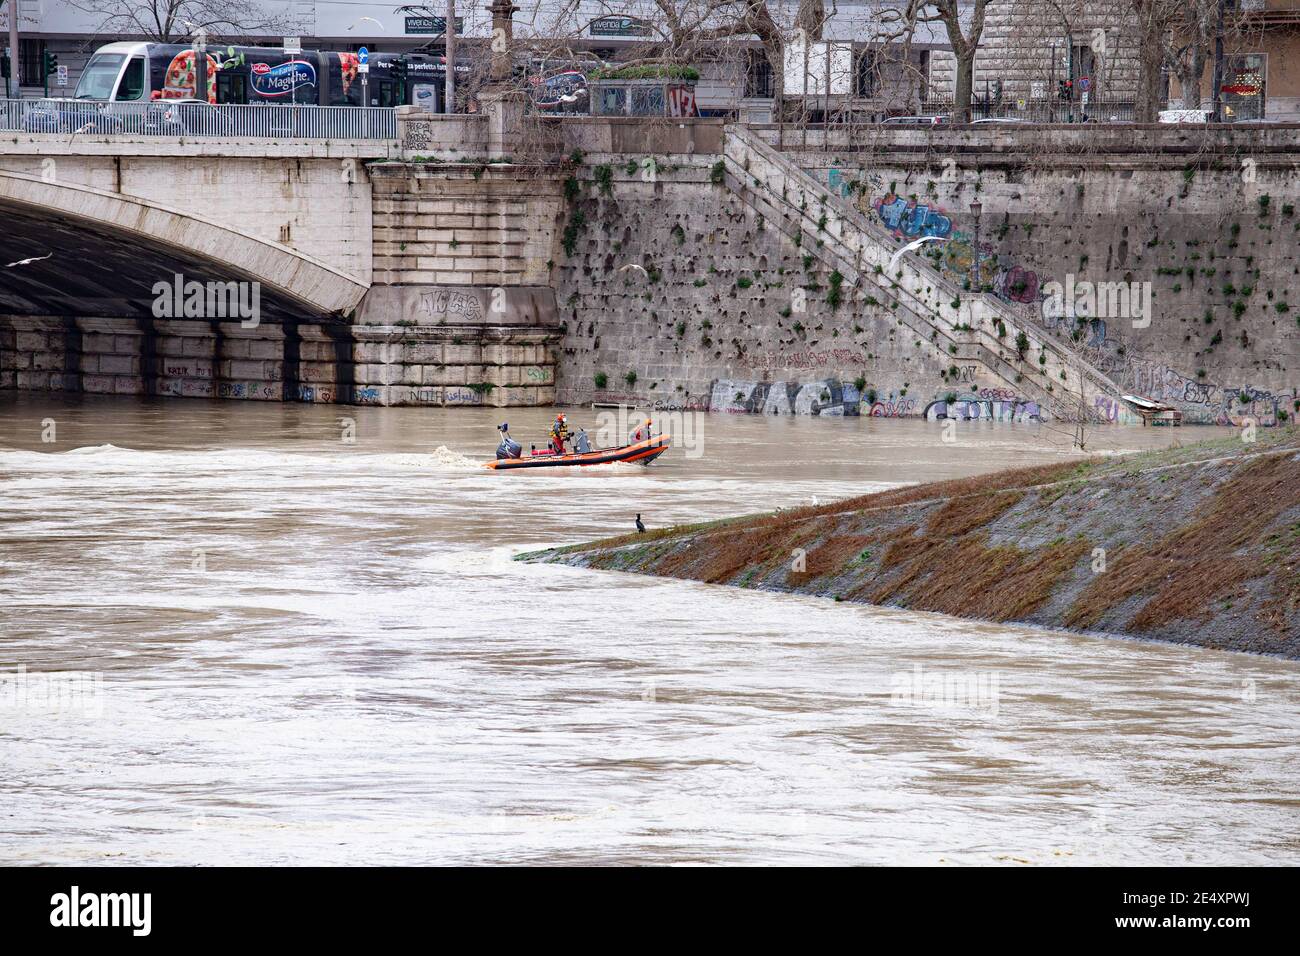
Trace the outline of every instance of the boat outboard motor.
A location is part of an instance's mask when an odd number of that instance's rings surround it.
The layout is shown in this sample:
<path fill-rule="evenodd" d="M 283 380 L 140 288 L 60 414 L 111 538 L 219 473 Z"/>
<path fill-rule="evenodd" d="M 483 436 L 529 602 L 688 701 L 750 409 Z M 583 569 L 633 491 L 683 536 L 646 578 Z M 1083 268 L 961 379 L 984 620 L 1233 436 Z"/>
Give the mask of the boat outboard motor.
<path fill-rule="evenodd" d="M 504 423 L 497 427 L 502 437 L 496 451 L 496 459 L 516 459 L 521 457 L 522 446 L 508 435 L 508 423 Z"/>
<path fill-rule="evenodd" d="M 578 453 L 587 453 L 592 450 L 589 439 L 584 429 L 580 429 L 574 441 L 574 450 Z"/>

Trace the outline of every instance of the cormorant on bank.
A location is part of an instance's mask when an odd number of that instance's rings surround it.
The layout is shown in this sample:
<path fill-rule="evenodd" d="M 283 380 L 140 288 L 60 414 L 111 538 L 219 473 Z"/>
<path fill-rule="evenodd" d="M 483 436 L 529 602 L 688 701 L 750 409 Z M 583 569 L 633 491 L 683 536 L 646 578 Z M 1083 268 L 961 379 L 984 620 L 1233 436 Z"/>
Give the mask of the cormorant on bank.
<path fill-rule="evenodd" d="M 646 528 L 641 519 L 641 514 L 637 513 L 635 522 L 637 531 L 640 532 L 645 532 Z"/>

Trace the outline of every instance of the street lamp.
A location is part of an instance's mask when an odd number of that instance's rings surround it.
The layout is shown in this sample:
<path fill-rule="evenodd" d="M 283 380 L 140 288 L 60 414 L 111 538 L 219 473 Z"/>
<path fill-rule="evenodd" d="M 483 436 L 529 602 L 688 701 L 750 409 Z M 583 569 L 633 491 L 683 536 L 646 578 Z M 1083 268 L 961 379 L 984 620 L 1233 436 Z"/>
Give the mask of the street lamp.
<path fill-rule="evenodd" d="M 974 234 L 971 264 L 971 270 L 969 283 L 972 292 L 979 292 L 981 287 L 979 266 L 980 262 L 980 220 L 982 209 L 982 203 L 977 199 L 970 202 L 970 210 L 974 218 Z"/>
<path fill-rule="evenodd" d="M 21 65 L 19 31 L 18 0 L 10 0 L 8 7 L 9 52 L 10 74 L 9 81 L 12 86 L 12 96 L 16 99 L 21 99 Z"/>

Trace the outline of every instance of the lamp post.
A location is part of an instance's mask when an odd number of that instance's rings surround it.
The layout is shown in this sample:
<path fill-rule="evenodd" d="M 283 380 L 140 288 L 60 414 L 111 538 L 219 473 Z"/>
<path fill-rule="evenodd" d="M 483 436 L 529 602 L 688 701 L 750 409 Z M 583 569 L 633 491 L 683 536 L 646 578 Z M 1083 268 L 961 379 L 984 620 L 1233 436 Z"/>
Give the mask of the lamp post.
<path fill-rule="evenodd" d="M 972 292 L 979 292 L 981 287 L 980 276 L 980 220 L 982 209 L 982 203 L 977 199 L 970 202 L 970 210 L 974 219 L 974 235 L 971 262 L 971 269 L 969 283 Z"/>
<path fill-rule="evenodd" d="M 511 48 L 513 37 L 513 15 L 518 9 L 511 0 L 492 0 L 487 9 L 492 17 L 492 35 L 490 66 L 490 81 L 495 84 L 507 83 L 511 73 Z"/>
<path fill-rule="evenodd" d="M 206 43 L 206 30 L 200 26 L 193 34 L 194 38 L 193 49 L 194 53 L 195 97 L 204 103 L 208 103 L 208 85 Z"/>
<path fill-rule="evenodd" d="M 21 98 L 21 64 L 19 34 L 18 12 L 19 0 L 8 0 L 8 26 L 10 55 L 9 53 L 11 94 L 14 99 Z"/>
<path fill-rule="evenodd" d="M 1219 0 L 1216 13 L 1214 56 L 1212 75 L 1213 88 L 1212 93 L 1212 101 L 1213 121 L 1219 123 L 1223 121 L 1223 108 L 1221 94 L 1224 78 L 1224 38 L 1225 0 Z"/>
<path fill-rule="evenodd" d="M 456 10 L 455 0 L 447 0 L 445 28 L 445 56 L 446 62 L 444 78 L 444 89 L 445 113 L 455 113 L 456 94 L 455 87 L 456 82 L 455 73 L 456 43 L 457 38 L 455 22 Z"/>

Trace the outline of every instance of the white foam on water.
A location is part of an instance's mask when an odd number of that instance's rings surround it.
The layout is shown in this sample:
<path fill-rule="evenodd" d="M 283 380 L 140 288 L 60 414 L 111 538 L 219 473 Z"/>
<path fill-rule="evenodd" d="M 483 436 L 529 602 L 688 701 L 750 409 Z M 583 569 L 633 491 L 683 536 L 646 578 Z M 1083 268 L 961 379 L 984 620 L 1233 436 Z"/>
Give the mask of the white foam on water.
<path fill-rule="evenodd" d="M 803 421 L 760 446 L 767 422 L 716 420 L 705 460 L 671 456 L 654 465 L 500 475 L 458 449 L 481 448 L 458 412 L 428 411 L 447 444 L 416 446 L 410 432 L 344 446 L 260 428 L 261 447 L 135 449 L 118 402 L 106 423 L 70 403 L 82 435 L 118 439 L 65 452 L 0 450 L 0 627 L 7 666 L 103 672 L 103 718 L 4 711 L 6 795 L 0 862 L 157 864 L 644 863 L 995 863 L 1008 856 L 1040 863 L 1295 863 L 1293 809 L 1277 797 L 1300 790 L 1294 715 L 1300 708 L 1300 666 L 1292 662 L 1066 634 L 669 579 L 513 561 L 515 554 L 631 531 L 638 510 L 650 527 L 831 501 L 927 477 L 939 462 L 971 471 L 1061 459 L 1053 448 L 983 459 L 978 428 L 951 450 L 924 424 L 880 421 L 851 451 L 825 439 L 838 427 Z M 1000 675 L 998 711 L 895 704 L 890 692 L 919 665 L 922 679 Z M 191 441 L 197 423 L 232 429 L 267 411 L 243 403 L 183 404 L 186 422 L 153 421 L 153 440 Z"/>

